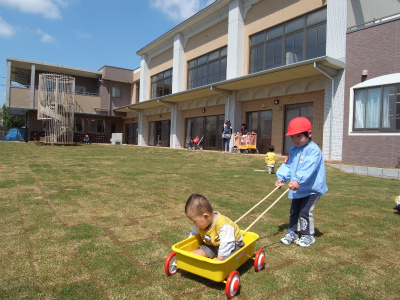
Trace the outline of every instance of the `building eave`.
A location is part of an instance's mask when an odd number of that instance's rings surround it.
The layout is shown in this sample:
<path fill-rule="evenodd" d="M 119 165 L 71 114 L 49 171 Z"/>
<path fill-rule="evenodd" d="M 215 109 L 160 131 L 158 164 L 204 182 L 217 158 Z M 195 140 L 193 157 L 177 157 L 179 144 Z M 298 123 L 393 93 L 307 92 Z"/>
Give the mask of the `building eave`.
<path fill-rule="evenodd" d="M 7 61 L 10 61 L 13 67 L 25 69 L 31 69 L 31 65 L 34 64 L 36 71 L 40 71 L 52 73 L 64 74 L 73 76 L 77 76 L 93 78 L 97 78 L 102 75 L 101 71 L 90 70 L 86 69 L 72 67 L 49 63 L 37 61 L 22 59 L 17 58 L 7 57 Z"/>
<path fill-rule="evenodd" d="M 333 69 L 340 70 L 345 68 L 345 63 L 327 56 L 326 56 L 316 58 L 259 72 L 246 75 L 232 79 L 214 83 L 181 92 L 168 95 L 136 103 L 121 107 L 115 108 L 114 111 L 119 112 L 129 112 L 133 110 L 137 111 L 140 110 L 147 109 L 164 105 L 158 101 L 160 100 L 173 103 L 183 102 L 215 95 L 215 91 L 212 90 L 213 87 L 220 89 L 231 91 L 241 90 L 259 87 L 266 85 L 308 77 L 321 75 L 320 71 L 314 67 L 314 62 L 324 65 Z"/>

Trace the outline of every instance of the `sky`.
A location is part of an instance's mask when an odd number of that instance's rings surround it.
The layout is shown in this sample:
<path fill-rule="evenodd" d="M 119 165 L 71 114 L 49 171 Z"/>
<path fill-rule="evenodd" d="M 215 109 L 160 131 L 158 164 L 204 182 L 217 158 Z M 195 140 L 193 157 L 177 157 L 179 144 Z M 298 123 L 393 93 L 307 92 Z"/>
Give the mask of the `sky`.
<path fill-rule="evenodd" d="M 105 65 L 131 69 L 140 68 L 140 58 L 136 52 L 183 21 L 213 2 L 215 0 L 0 0 L 0 105 L 5 104 L 7 57 L 37 61 L 91 70 L 98 70 Z"/>

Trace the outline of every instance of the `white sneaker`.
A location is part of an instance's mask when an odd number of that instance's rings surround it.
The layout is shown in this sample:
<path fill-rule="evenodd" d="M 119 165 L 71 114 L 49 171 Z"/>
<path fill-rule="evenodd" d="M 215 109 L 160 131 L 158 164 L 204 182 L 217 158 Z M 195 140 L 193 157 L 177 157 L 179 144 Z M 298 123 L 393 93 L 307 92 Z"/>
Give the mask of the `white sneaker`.
<path fill-rule="evenodd" d="M 291 230 L 287 230 L 287 232 L 285 236 L 280 240 L 283 244 L 287 245 L 291 244 L 295 242 L 297 243 L 299 239 L 298 235 L 294 232 Z"/>
<path fill-rule="evenodd" d="M 315 243 L 315 238 L 311 235 L 304 235 L 295 243 L 298 245 L 302 247 L 308 247 L 314 243 Z"/>

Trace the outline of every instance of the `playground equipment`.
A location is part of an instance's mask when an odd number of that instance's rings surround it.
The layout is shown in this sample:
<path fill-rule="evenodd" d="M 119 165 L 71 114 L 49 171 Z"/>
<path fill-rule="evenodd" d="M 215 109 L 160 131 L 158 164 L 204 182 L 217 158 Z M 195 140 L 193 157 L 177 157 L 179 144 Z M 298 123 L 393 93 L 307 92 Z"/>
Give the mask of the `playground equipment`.
<path fill-rule="evenodd" d="M 38 114 L 37 118 L 40 120 L 45 120 L 45 136 L 41 142 L 52 144 L 71 144 L 73 141 L 74 110 L 75 78 L 67 75 L 57 74 L 39 74 L 39 81 L 38 106 Z"/>

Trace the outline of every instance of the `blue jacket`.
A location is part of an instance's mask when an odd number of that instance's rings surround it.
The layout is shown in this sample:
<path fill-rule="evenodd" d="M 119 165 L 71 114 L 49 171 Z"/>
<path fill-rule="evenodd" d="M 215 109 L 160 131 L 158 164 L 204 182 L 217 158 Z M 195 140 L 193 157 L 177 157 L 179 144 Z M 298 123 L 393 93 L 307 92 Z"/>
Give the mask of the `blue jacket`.
<path fill-rule="evenodd" d="M 301 148 L 294 146 L 290 148 L 289 155 L 277 171 L 276 175 L 278 179 L 282 179 L 284 183 L 290 178 L 290 181 L 296 181 L 299 183 L 299 187 L 297 191 L 289 190 L 288 198 L 295 199 L 302 198 L 314 194 L 323 196 L 328 189 L 326 185 L 326 173 L 323 156 L 321 150 L 312 140 L 311 142 Z"/>

